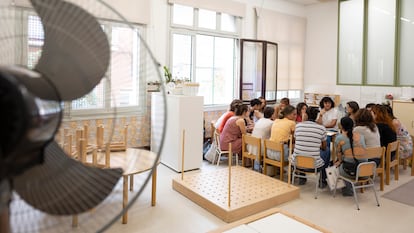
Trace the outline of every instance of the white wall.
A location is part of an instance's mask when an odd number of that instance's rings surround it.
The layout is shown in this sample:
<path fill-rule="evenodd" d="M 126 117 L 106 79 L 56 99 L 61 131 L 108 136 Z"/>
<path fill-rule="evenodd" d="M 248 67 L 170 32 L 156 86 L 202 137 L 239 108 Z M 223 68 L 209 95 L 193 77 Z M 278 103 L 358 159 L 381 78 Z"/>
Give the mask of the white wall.
<path fill-rule="evenodd" d="M 385 94 L 392 93 L 396 99 L 402 95 L 402 88 L 396 87 L 350 86 L 336 85 L 337 53 L 338 10 L 338 2 L 328 2 L 318 4 L 312 5 L 306 7 L 307 29 L 305 55 L 305 64 L 304 87 L 305 92 L 314 92 L 332 94 L 340 94 L 343 105 L 350 100 L 355 100 L 362 106 L 370 102 L 380 103 L 384 101 Z"/>

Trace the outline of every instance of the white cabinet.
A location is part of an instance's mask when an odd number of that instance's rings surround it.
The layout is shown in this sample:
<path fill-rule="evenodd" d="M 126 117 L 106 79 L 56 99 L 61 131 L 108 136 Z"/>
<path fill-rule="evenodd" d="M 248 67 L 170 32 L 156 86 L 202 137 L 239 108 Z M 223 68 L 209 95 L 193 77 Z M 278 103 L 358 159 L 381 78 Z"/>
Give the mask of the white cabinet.
<path fill-rule="evenodd" d="M 161 154 L 161 163 L 178 172 L 182 171 L 182 136 L 183 130 L 185 131 L 184 150 L 184 171 L 201 168 L 202 158 L 203 136 L 203 96 L 197 96 L 171 95 L 166 95 L 167 115 L 165 138 Z M 164 104 L 162 93 L 153 93 L 151 100 L 151 150 L 156 152 L 159 150 L 163 128 Z"/>
<path fill-rule="evenodd" d="M 396 100 L 392 102 L 392 105 L 394 116 L 398 118 L 407 129 L 410 134 L 410 135 L 414 135 L 414 104 L 413 102 L 405 101 L 400 101 Z"/>

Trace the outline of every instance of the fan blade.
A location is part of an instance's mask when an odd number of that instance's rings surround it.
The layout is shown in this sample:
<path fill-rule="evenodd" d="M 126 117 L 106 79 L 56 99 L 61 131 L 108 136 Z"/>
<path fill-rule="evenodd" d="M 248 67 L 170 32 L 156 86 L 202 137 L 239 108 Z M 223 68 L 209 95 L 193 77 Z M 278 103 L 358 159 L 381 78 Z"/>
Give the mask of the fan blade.
<path fill-rule="evenodd" d="M 35 68 L 35 70 L 43 74 L 54 84 L 58 91 L 62 101 L 73 100 L 81 97 L 90 92 L 100 81 L 103 77 L 108 67 L 110 56 L 110 49 L 108 40 L 100 25 L 93 16 L 81 8 L 71 3 L 55 0 L 31 0 L 32 5 L 40 17 L 43 25 L 45 38 L 41 56 Z"/>
<path fill-rule="evenodd" d="M 31 168 L 21 175 L 13 179 L 13 187 L 20 196 L 29 204 L 35 208 L 50 214 L 57 215 L 70 215 L 82 213 L 96 206 L 101 202 L 109 195 L 123 173 L 122 169 L 102 169 L 86 166 L 79 162 L 68 157 L 56 142 L 52 142 L 45 148 L 45 160 L 43 164 Z"/>

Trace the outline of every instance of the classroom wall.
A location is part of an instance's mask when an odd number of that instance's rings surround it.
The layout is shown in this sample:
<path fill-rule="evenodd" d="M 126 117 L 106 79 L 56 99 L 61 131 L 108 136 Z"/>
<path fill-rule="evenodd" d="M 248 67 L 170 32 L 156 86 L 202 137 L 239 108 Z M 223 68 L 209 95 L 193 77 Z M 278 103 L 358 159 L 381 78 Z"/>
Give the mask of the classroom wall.
<path fill-rule="evenodd" d="M 288 14 L 307 18 L 307 26 L 305 54 L 304 87 L 304 92 L 312 92 L 334 94 L 340 94 L 342 103 L 352 100 L 356 100 L 362 105 L 371 102 L 382 102 L 386 93 L 392 92 L 397 99 L 401 94 L 403 88 L 393 87 L 379 87 L 345 86 L 336 85 L 336 69 L 338 17 L 338 3 L 334 1 L 307 6 L 289 3 L 282 0 L 236 0 L 247 5 L 241 33 L 243 38 L 256 38 L 255 7 L 260 18 L 260 9 L 264 8 Z M 162 65 L 169 65 L 169 46 L 170 42 L 169 29 L 169 10 L 167 0 L 151 0 L 149 21 L 145 37 L 148 45 L 158 63 Z M 118 119 L 114 140 L 122 139 L 121 129 L 125 124 L 129 124 L 129 134 L 128 146 L 141 147 L 150 145 L 150 99 L 147 98 L 147 113 L 143 116 L 127 117 Z M 62 128 L 69 128 L 73 130 L 86 124 L 90 125 L 91 138 L 92 142 L 94 138 L 93 128 L 99 124 L 110 125 L 113 119 L 98 119 L 91 121 L 70 121 L 62 123 Z M 206 136 L 210 135 L 210 122 L 217 119 L 228 107 L 224 106 L 220 109 L 207 110 L 204 112 Z M 131 8 L 124 0 L 118 3 L 116 9 L 133 21 L 138 21 L 138 17 L 134 17 L 134 10 L 141 6 L 138 0 Z M 106 0 L 111 4 L 115 4 L 115 0 Z M 150 78 L 146 81 L 156 81 Z"/>
<path fill-rule="evenodd" d="M 311 92 L 333 94 L 337 94 L 341 95 L 341 101 L 344 107 L 346 102 L 353 100 L 358 102 L 362 106 L 370 102 L 381 103 L 385 101 L 385 94 L 392 93 L 396 99 L 402 95 L 402 87 L 396 87 L 362 86 L 354 86 L 336 85 L 337 53 L 338 10 L 338 4 L 336 1 L 312 5 L 306 7 L 307 26 L 305 56 L 305 64 L 304 87 L 304 92 Z M 411 87 L 411 95 L 414 95 Z"/>

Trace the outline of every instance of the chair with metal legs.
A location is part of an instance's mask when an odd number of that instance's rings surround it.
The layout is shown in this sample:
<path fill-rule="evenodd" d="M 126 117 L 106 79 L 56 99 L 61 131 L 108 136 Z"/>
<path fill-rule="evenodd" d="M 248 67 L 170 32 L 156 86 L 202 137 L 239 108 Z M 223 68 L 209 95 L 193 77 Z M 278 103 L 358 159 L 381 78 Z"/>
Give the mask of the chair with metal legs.
<path fill-rule="evenodd" d="M 357 210 L 360 210 L 357 195 L 356 189 L 362 189 L 367 187 L 371 187 L 374 193 L 376 199 L 377 205 L 378 206 L 380 206 L 379 202 L 375 188 L 375 184 L 374 182 L 376 174 L 376 163 L 373 161 L 369 162 L 363 162 L 358 165 L 356 172 L 355 178 L 350 178 L 340 175 L 337 177 L 337 181 L 336 182 L 333 196 L 335 197 L 336 193 L 336 186 L 338 182 L 339 179 L 341 179 L 350 183 L 351 183 L 353 191 L 354 200 L 356 204 L 357 208 Z"/>
<path fill-rule="evenodd" d="M 293 167 L 292 178 L 292 184 L 294 184 L 294 181 L 296 177 L 303 178 L 310 178 L 310 177 L 306 175 L 313 175 L 315 176 L 315 199 L 317 199 L 319 180 L 320 182 L 320 174 L 321 168 L 319 168 L 315 167 L 315 162 L 316 158 L 313 156 L 300 155 L 296 155 L 295 157 L 295 161 L 296 162 L 292 163 Z M 300 173 L 304 173 L 305 175 L 301 175 Z"/>

